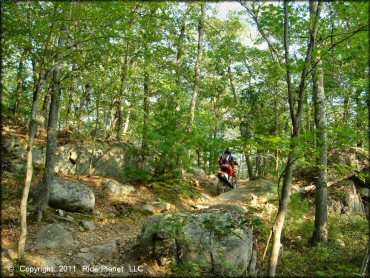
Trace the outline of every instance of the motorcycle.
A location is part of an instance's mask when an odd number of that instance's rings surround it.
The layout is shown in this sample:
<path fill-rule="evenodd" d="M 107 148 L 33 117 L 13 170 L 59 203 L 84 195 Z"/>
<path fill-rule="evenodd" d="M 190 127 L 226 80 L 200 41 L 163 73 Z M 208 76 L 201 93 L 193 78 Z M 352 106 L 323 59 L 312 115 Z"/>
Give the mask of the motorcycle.
<path fill-rule="evenodd" d="M 234 168 L 231 170 L 231 174 L 229 176 L 228 170 L 222 170 L 217 173 L 217 176 L 219 180 L 217 184 L 217 193 L 218 195 L 224 192 L 225 192 L 226 188 L 234 189 L 237 188 L 237 178 L 236 176 L 237 170 L 238 169 Z"/>

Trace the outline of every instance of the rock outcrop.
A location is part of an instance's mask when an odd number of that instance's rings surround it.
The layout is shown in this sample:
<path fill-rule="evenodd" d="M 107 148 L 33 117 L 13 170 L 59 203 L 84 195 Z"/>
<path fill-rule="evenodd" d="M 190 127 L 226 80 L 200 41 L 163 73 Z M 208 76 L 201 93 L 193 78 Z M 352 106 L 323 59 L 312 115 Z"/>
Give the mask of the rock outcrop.
<path fill-rule="evenodd" d="M 356 186 L 355 182 L 350 179 L 349 180 L 345 180 L 333 185 L 328 188 L 328 193 L 330 198 L 329 201 L 329 205 L 330 209 L 337 213 L 357 214 L 364 215 L 366 214 L 366 209 L 367 209 L 364 205 L 363 199 L 367 198 L 367 196 L 364 196 L 360 193 L 362 192 L 360 188 Z"/>
<path fill-rule="evenodd" d="M 110 179 L 106 179 L 104 182 L 104 184 L 103 189 L 106 194 L 112 197 L 119 197 L 127 195 L 135 191 L 135 189 L 133 186 L 124 184 L 120 184 L 120 183 L 114 180 Z"/>
<path fill-rule="evenodd" d="M 72 246 L 74 243 L 73 237 L 71 232 L 64 228 L 64 226 L 60 224 L 49 224 L 41 229 L 37 234 L 36 239 L 36 243 L 33 249 L 64 247 Z"/>
<path fill-rule="evenodd" d="M 243 208 L 235 205 L 219 205 L 207 209 L 198 213 L 186 213 L 168 214 L 150 217 L 144 226 L 142 232 L 134 249 L 136 254 L 143 260 L 156 260 L 159 265 L 164 265 L 174 262 L 180 262 L 184 264 L 196 264 L 201 267 L 207 273 L 215 275 L 236 276 L 241 276 L 246 274 L 249 270 L 252 259 L 253 239 L 253 235 L 252 228 L 245 217 Z"/>
<path fill-rule="evenodd" d="M 51 185 L 50 192 L 49 205 L 57 209 L 61 209 L 67 211 L 87 213 L 91 213 L 94 211 L 95 203 L 95 196 L 93 191 L 88 187 L 83 184 L 74 181 L 70 181 L 55 177 Z"/>
<path fill-rule="evenodd" d="M 95 175 L 114 178 L 123 177 L 126 169 L 130 167 L 133 167 L 138 164 L 139 160 L 138 156 L 134 154 L 136 150 L 134 146 L 127 144 L 114 145 L 101 142 L 97 142 L 95 146 L 89 143 L 83 144 L 67 144 L 58 146 L 56 156 L 55 170 L 60 173 L 67 174 L 82 175 L 88 173 L 90 170 L 90 166 Z M 9 139 L 5 149 L 13 152 L 19 159 L 26 160 L 27 154 L 26 145 L 21 145 L 15 141 Z M 35 145 L 33 151 L 33 162 L 42 166 L 45 162 L 46 147 Z"/>

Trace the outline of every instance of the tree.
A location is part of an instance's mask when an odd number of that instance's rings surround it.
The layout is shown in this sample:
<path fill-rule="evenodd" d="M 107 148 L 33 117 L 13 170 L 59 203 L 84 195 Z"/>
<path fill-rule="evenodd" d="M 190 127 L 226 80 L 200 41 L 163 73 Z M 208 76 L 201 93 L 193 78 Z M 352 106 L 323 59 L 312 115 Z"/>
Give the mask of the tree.
<path fill-rule="evenodd" d="M 202 2 L 200 5 L 201 14 L 200 15 L 198 27 L 198 51 L 197 58 L 195 66 L 195 71 L 194 86 L 193 93 L 191 101 L 190 111 L 189 130 L 191 131 L 194 125 L 195 113 L 196 106 L 199 90 L 200 76 L 201 72 L 202 62 L 204 43 L 204 28 L 205 6 L 205 2 Z"/>
<path fill-rule="evenodd" d="M 299 86 L 298 95 L 297 112 L 295 108 L 290 67 L 289 46 L 289 35 L 288 2 L 284 0 L 284 45 L 285 53 L 286 73 L 287 75 L 286 79 L 288 90 L 288 98 L 293 131 L 291 136 L 292 142 L 290 148 L 290 152 L 287 160 L 282 188 L 281 197 L 278 211 L 272 231 L 273 244 L 269 262 L 269 268 L 268 272 L 269 276 L 275 276 L 278 259 L 281 246 L 281 234 L 284 224 L 287 212 L 290 196 L 291 182 L 294 164 L 297 158 L 296 155 L 297 144 L 294 140 L 299 137 L 301 130 L 302 123 L 301 123 L 303 112 L 307 77 L 311 63 L 312 53 L 314 49 L 316 41 L 321 8 L 321 2 L 319 1 L 316 8 L 310 15 L 310 23 L 309 40 L 305 60 L 303 67 Z"/>
<path fill-rule="evenodd" d="M 48 122 L 47 137 L 47 144 L 45 160 L 45 165 L 44 174 L 38 190 L 37 200 L 38 218 L 38 222 L 42 221 L 43 211 L 47 208 L 48 204 L 50 191 L 50 187 L 55 177 L 55 162 L 57 147 L 57 140 L 58 118 L 59 108 L 61 93 L 61 65 L 59 64 L 61 59 L 61 54 L 57 54 L 57 63 L 53 71 L 53 85 L 50 103 Z M 64 21 L 61 26 L 61 33 L 58 40 L 58 47 L 61 48 L 64 46 L 64 37 L 67 31 Z"/>
<path fill-rule="evenodd" d="M 328 238 L 327 221 L 328 223 L 327 194 L 327 139 L 326 100 L 324 89 L 324 76 L 322 66 L 321 68 L 322 61 L 319 61 L 313 75 L 313 81 L 314 83 L 313 88 L 314 96 L 315 116 L 316 134 L 317 132 L 316 149 L 317 154 L 316 163 L 316 171 L 315 180 L 316 192 L 315 203 L 316 207 L 315 218 L 315 227 L 312 239 L 313 244 L 321 242 L 327 242 Z M 315 59 L 321 59 L 318 55 Z"/>
<path fill-rule="evenodd" d="M 33 56 L 32 59 L 34 87 L 33 96 L 32 109 L 29 127 L 29 140 L 27 150 L 27 160 L 25 184 L 21 200 L 20 208 L 21 220 L 21 232 L 18 244 L 18 258 L 23 259 L 24 255 L 26 241 L 27 235 L 27 205 L 29 192 L 33 174 L 33 164 L 32 160 L 33 156 L 33 146 L 36 132 L 37 128 L 37 122 L 38 100 L 41 93 L 45 85 L 50 78 L 54 68 L 50 68 L 44 75 L 45 69 L 45 57 L 44 55 L 40 66 L 39 72 L 37 72 L 35 59 Z M 47 50 L 49 46 L 51 35 L 49 35 L 43 50 L 44 54 Z M 54 20 L 51 26 L 53 30 Z M 54 17 L 55 15 L 55 9 L 54 11 Z"/>

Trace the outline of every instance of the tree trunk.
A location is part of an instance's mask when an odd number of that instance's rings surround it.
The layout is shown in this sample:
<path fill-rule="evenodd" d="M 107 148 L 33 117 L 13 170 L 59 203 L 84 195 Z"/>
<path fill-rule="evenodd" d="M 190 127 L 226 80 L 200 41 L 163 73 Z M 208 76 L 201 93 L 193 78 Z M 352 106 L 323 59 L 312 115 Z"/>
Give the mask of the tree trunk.
<path fill-rule="evenodd" d="M 315 177 L 316 193 L 316 198 L 315 203 L 316 207 L 315 218 L 315 228 L 312 239 L 312 243 L 315 244 L 321 242 L 327 242 L 328 238 L 327 224 L 328 220 L 327 199 L 327 134 L 326 111 L 326 103 L 324 89 L 323 71 L 321 67 L 321 60 L 317 66 L 316 72 L 314 75 L 314 90 L 315 122 L 318 140 L 316 140 L 316 151 L 319 155 L 316 159 L 316 173 Z"/>
<path fill-rule="evenodd" d="M 47 144 L 45 160 L 45 165 L 43 177 L 39 187 L 37 199 L 37 206 L 38 216 L 37 220 L 39 223 L 42 219 L 43 211 L 47 208 L 49 199 L 49 189 L 50 185 L 53 181 L 55 174 L 55 157 L 57 149 L 57 133 L 58 119 L 59 105 L 61 94 L 61 65 L 56 65 L 53 71 L 53 81 L 49 112 L 48 122 L 47 137 Z M 64 43 L 62 37 L 64 32 L 66 32 L 64 23 L 61 28 L 61 34 L 58 40 L 58 47 L 62 47 Z M 57 64 L 59 61 L 60 57 L 57 57 Z"/>
<path fill-rule="evenodd" d="M 70 119 L 69 119 L 71 111 L 72 101 L 72 96 L 70 93 L 69 96 L 67 107 L 67 110 L 65 120 L 65 128 L 68 132 L 70 129 Z"/>
<path fill-rule="evenodd" d="M 126 45 L 126 51 L 122 68 L 121 78 L 120 93 L 120 97 L 118 111 L 118 117 L 117 136 L 117 140 L 121 142 L 122 136 L 122 132 L 124 124 L 123 114 L 124 110 L 126 95 L 126 93 L 125 95 L 127 84 L 126 86 L 127 81 L 128 67 L 128 42 Z"/>
<path fill-rule="evenodd" d="M 246 154 L 245 156 L 246 160 L 247 168 L 248 172 L 249 180 L 252 180 L 254 178 L 253 169 L 253 168 L 249 155 Z"/>
<path fill-rule="evenodd" d="M 349 120 L 349 110 L 350 104 L 349 106 L 350 99 L 349 92 L 344 92 L 343 105 L 343 116 L 342 120 L 344 124 L 347 124 Z"/>
<path fill-rule="evenodd" d="M 205 7 L 205 3 L 203 2 L 199 5 L 201 5 L 201 14 L 199 19 L 198 30 L 198 51 L 197 58 L 195 66 L 195 77 L 193 93 L 191 101 L 190 111 L 190 115 L 189 130 L 190 132 L 192 129 L 194 124 L 195 114 L 196 105 L 199 89 L 200 78 L 202 61 L 203 52 L 204 44 L 204 29 Z"/>
<path fill-rule="evenodd" d="M 48 119 L 48 106 L 50 106 L 50 87 L 45 93 L 45 94 L 43 102 L 42 109 L 41 109 L 44 123 L 42 127 L 44 129 L 48 128 L 47 127 Z"/>
<path fill-rule="evenodd" d="M 229 64 L 227 71 L 228 69 L 228 74 L 230 85 L 231 90 L 233 94 L 235 102 L 238 104 L 239 102 L 238 95 L 237 97 L 235 86 L 233 82 L 232 74 L 231 70 L 231 66 Z"/>
<path fill-rule="evenodd" d="M 24 64 L 24 54 L 22 54 L 22 56 L 19 62 L 18 68 L 17 79 L 17 91 L 16 98 L 13 110 L 13 114 L 16 115 L 19 109 L 21 103 L 22 95 L 23 78 Z"/>
<path fill-rule="evenodd" d="M 356 90 L 355 94 L 356 112 L 355 124 L 356 130 L 356 135 L 358 135 L 359 140 L 357 143 L 357 147 L 362 147 L 363 143 L 361 138 L 363 137 L 361 135 L 360 137 L 361 127 L 361 110 L 362 106 L 361 99 L 361 92 L 360 90 Z"/>
<path fill-rule="evenodd" d="M 268 276 L 274 277 L 276 272 L 277 264 L 280 251 L 281 243 L 281 234 L 284 224 L 290 199 L 291 182 L 295 159 L 294 152 L 297 146 L 293 145 L 289 154 L 285 171 L 284 179 L 282 188 L 281 197 L 279 204 L 279 209 L 275 221 L 273 228 L 273 234 L 272 236 L 273 240 L 273 244 L 270 259 L 268 272 Z"/>
<path fill-rule="evenodd" d="M 146 71 L 144 74 L 144 92 L 143 113 L 143 131 L 142 138 L 141 155 L 142 159 L 141 164 L 142 162 L 142 167 L 140 168 L 144 169 L 146 160 L 146 158 L 148 151 L 148 121 L 150 110 L 150 104 L 149 79 L 149 75 Z"/>
<path fill-rule="evenodd" d="M 199 149 L 196 149 L 197 157 L 197 167 L 200 168 L 201 166 L 201 157 Z"/>
<path fill-rule="evenodd" d="M 176 83 L 179 88 L 180 88 L 181 84 L 181 66 L 183 58 L 184 51 L 183 49 L 184 39 L 185 37 L 186 23 L 190 10 L 190 6 L 189 6 L 186 11 L 183 18 L 179 36 L 179 40 L 178 44 L 176 62 Z"/>
<path fill-rule="evenodd" d="M 25 246 L 27 235 L 27 204 L 29 192 L 30 187 L 33 173 L 32 153 L 34 140 L 37 128 L 37 115 L 38 99 L 46 80 L 41 80 L 43 75 L 42 70 L 38 75 L 36 72 L 36 66 L 35 61 L 36 60 L 32 59 L 32 63 L 34 75 L 34 81 L 35 85 L 34 89 L 32 107 L 32 112 L 30 121 L 29 140 L 27 151 L 27 163 L 25 183 L 20 206 L 21 222 L 21 232 L 18 244 L 18 258 L 23 260 L 24 254 Z M 36 77 L 39 76 L 39 78 Z"/>
<path fill-rule="evenodd" d="M 256 172 L 255 172 L 257 177 L 261 177 L 262 175 L 262 159 L 261 152 L 262 154 L 261 150 L 257 150 L 256 161 Z"/>
<path fill-rule="evenodd" d="M 92 171 L 94 160 L 96 145 L 95 147 L 96 141 L 96 139 L 98 135 L 99 123 L 99 117 L 100 101 L 101 95 L 98 91 L 97 95 L 96 106 L 96 112 L 95 127 L 93 137 L 93 147 L 90 159 L 89 166 L 89 170 L 88 172 L 90 176 L 92 173 Z"/>
<path fill-rule="evenodd" d="M 130 106 L 127 110 L 127 114 L 123 130 L 123 135 L 125 136 L 127 133 L 130 121 L 131 113 L 131 108 Z"/>

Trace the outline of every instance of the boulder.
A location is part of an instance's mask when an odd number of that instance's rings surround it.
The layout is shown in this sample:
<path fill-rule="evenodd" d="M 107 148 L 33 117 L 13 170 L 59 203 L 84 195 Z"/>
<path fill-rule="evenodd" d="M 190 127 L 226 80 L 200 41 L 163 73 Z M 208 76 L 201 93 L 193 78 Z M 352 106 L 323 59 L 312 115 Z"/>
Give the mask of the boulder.
<path fill-rule="evenodd" d="M 191 168 L 189 171 L 194 177 L 195 178 L 199 180 L 200 180 L 206 177 L 206 174 L 204 170 L 200 168 Z"/>
<path fill-rule="evenodd" d="M 135 189 L 133 186 L 129 185 L 124 185 L 114 180 L 110 179 L 106 179 L 104 183 L 103 188 L 104 192 L 111 196 L 117 197 L 127 195 L 135 191 Z"/>
<path fill-rule="evenodd" d="M 86 230 L 90 231 L 95 229 L 95 224 L 91 221 L 80 221 L 79 224 L 84 230 Z"/>
<path fill-rule="evenodd" d="M 171 204 L 162 200 L 157 201 L 159 202 L 153 202 L 149 204 L 147 204 L 143 206 L 143 210 L 150 212 L 154 214 L 165 212 L 170 210 L 171 208 Z"/>
<path fill-rule="evenodd" d="M 160 265 L 165 265 L 173 262 L 187 264 L 189 263 L 196 264 L 204 270 L 214 275 L 231 276 L 245 276 L 252 258 L 253 238 L 252 226 L 246 225 L 247 221 L 242 207 L 235 205 L 218 205 L 204 210 L 197 214 L 187 213 L 168 214 L 150 217 L 145 224 L 137 243 L 133 249 L 135 253 L 142 260 L 155 260 Z"/>
<path fill-rule="evenodd" d="M 71 232 L 64 228 L 64 226 L 60 224 L 49 224 L 41 229 L 37 234 L 36 239 L 36 243 L 34 249 L 48 248 L 63 247 L 73 246 L 74 242 L 73 237 Z"/>
<path fill-rule="evenodd" d="M 90 213 L 94 211 L 95 203 L 95 196 L 92 190 L 88 187 L 81 183 L 73 181 L 64 180 L 56 177 L 51 185 L 50 192 L 49 205 L 57 209 L 62 209 L 66 211 L 79 212 L 86 213 Z"/>
<path fill-rule="evenodd" d="M 118 253 L 117 245 L 115 240 L 113 240 L 105 244 L 99 245 L 97 245 L 90 247 L 90 252 L 94 254 L 96 256 L 104 258 L 111 256 Z"/>
<path fill-rule="evenodd" d="M 365 215 L 364 206 L 359 193 L 357 192 L 356 187 L 352 181 L 349 181 L 349 187 L 347 192 L 348 192 L 344 199 L 344 205 L 348 207 L 349 212 L 358 214 Z"/>
<path fill-rule="evenodd" d="M 365 215 L 366 208 L 361 197 L 361 188 L 357 187 L 354 180 L 348 179 L 339 182 L 333 185 L 328 188 L 328 193 L 330 198 L 328 198 L 328 203 L 331 210 L 335 212 L 340 213 L 356 214 Z"/>
<path fill-rule="evenodd" d="M 82 266 L 90 265 L 94 263 L 94 256 L 93 254 L 85 253 L 78 253 L 76 256 L 75 261 L 77 265 Z"/>

